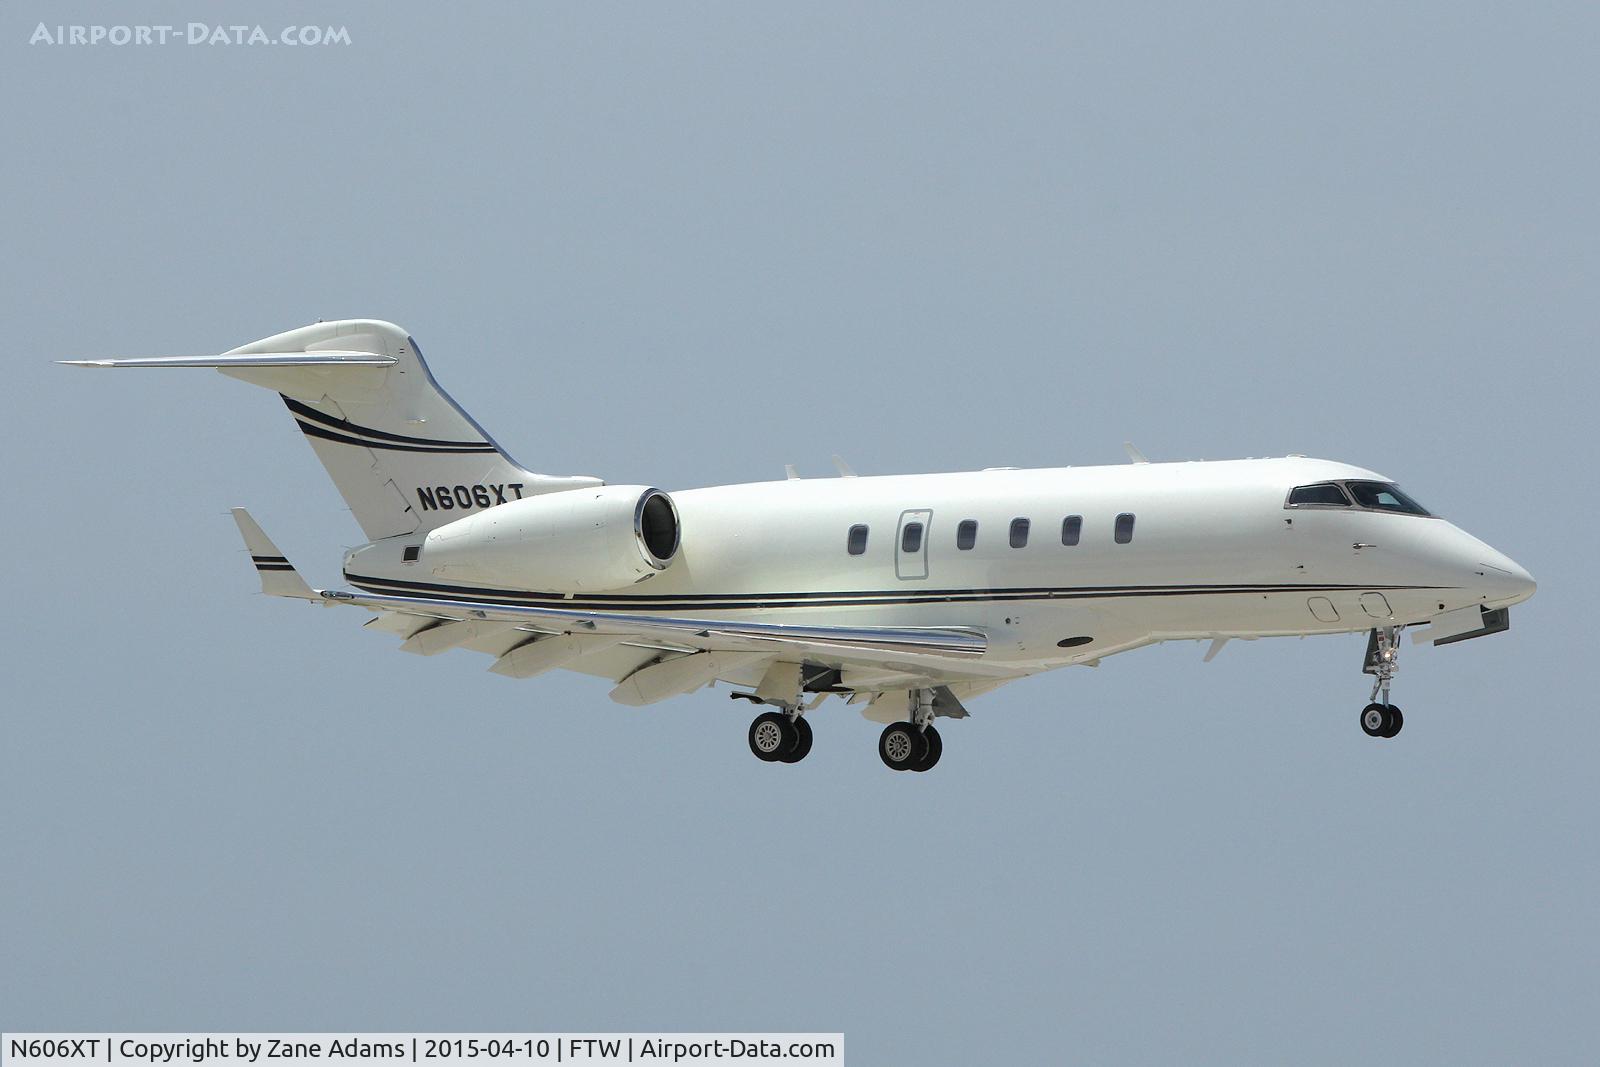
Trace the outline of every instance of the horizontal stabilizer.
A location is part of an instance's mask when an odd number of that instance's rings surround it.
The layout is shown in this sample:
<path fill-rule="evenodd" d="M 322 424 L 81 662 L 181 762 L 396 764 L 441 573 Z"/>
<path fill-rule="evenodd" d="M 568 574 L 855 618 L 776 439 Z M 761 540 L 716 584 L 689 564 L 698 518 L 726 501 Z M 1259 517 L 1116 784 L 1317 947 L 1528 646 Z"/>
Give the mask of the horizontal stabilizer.
<path fill-rule="evenodd" d="M 312 590 L 244 508 L 237 507 L 230 509 L 260 577 L 263 592 L 270 595 L 312 600 L 319 600 L 318 594 Z"/>
<path fill-rule="evenodd" d="M 177 356 L 74 360 L 57 361 L 65 365 L 92 367 L 148 368 L 205 368 L 228 369 L 254 368 L 341 367 L 388 367 L 398 362 L 395 357 L 367 352 L 335 351 L 229 354 L 205 356 Z"/>

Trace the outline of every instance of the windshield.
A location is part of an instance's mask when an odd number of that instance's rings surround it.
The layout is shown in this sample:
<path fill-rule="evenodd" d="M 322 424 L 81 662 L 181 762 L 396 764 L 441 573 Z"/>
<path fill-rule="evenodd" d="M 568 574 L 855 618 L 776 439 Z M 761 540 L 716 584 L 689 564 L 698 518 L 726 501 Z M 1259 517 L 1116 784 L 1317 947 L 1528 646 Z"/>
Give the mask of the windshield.
<path fill-rule="evenodd" d="M 1292 490 L 1287 501 L 1289 506 L 1302 506 L 1311 505 L 1347 507 L 1351 504 L 1337 484 L 1329 482 L 1297 487 Z"/>
<path fill-rule="evenodd" d="M 1430 512 L 1404 493 L 1395 484 L 1365 481 L 1346 482 L 1347 489 L 1360 507 L 1416 515 L 1429 516 Z"/>

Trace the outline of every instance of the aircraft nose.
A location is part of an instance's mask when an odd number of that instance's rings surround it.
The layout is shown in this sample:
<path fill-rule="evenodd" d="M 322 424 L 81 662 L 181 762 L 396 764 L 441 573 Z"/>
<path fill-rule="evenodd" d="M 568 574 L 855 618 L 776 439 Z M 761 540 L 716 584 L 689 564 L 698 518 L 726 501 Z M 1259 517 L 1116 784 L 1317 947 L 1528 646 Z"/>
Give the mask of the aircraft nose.
<path fill-rule="evenodd" d="M 1430 558 L 1444 569 L 1441 576 L 1483 606 L 1504 607 L 1527 600 L 1536 591 L 1536 582 L 1526 569 L 1484 541 L 1454 526 L 1440 526 L 1432 536 Z"/>
<path fill-rule="evenodd" d="M 1479 569 L 1480 581 L 1486 588 L 1486 601 L 1497 606 L 1519 603 L 1530 598 L 1536 590 L 1538 584 L 1527 570 L 1510 558 L 1495 552 L 1492 560 L 1482 562 Z"/>

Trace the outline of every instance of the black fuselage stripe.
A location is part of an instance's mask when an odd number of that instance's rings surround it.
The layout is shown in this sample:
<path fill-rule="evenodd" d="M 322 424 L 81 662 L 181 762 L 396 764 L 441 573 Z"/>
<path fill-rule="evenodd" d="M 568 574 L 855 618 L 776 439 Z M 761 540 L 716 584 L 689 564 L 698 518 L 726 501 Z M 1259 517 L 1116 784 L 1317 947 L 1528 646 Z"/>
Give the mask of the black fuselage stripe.
<path fill-rule="evenodd" d="M 471 445 L 457 446 L 441 445 L 427 446 L 361 439 L 337 433 L 319 425 L 297 420 L 298 425 L 306 435 L 348 445 L 375 449 L 442 454 L 489 454 L 498 452 L 493 445 Z"/>
<path fill-rule="evenodd" d="M 357 435 L 404 444 L 443 446 L 457 448 L 485 449 L 489 451 L 497 451 L 494 445 L 486 441 L 471 442 L 441 441 L 396 434 L 364 427 L 326 414 L 301 402 L 280 394 L 286 405 L 298 418 L 310 420 L 350 435 Z"/>
<path fill-rule="evenodd" d="M 419 583 L 345 574 L 348 581 L 371 592 L 440 597 L 463 597 L 491 602 L 579 609 L 599 608 L 632 611 L 662 611 L 689 607 L 708 610 L 896 605 L 917 604 L 1222 595 L 1265 595 L 1269 594 L 1428 589 L 1432 586 L 1224 585 L 1122 587 L 1047 587 L 1008 589 L 931 590 L 912 593 L 902 590 L 868 591 L 839 591 L 793 595 L 779 593 L 678 595 L 633 599 L 587 595 L 568 599 L 558 594 Z"/>
<path fill-rule="evenodd" d="M 1129 591 L 1198 591 L 1253 592 L 1332 591 L 1436 588 L 1428 586 L 1400 585 L 1348 585 L 1292 583 L 1200 583 L 1139 586 L 1008 587 L 1004 588 L 913 589 L 906 587 L 890 589 L 736 593 L 738 592 L 646 595 L 612 594 L 582 594 L 581 599 L 629 602 L 692 602 L 709 598 L 721 600 L 744 598 L 789 600 L 793 599 L 916 595 L 925 597 L 976 596 L 1064 593 L 1091 593 Z M 360 575 L 344 572 L 347 580 L 441 592 L 522 597 L 562 600 L 565 594 L 484 587 L 477 587 Z"/>

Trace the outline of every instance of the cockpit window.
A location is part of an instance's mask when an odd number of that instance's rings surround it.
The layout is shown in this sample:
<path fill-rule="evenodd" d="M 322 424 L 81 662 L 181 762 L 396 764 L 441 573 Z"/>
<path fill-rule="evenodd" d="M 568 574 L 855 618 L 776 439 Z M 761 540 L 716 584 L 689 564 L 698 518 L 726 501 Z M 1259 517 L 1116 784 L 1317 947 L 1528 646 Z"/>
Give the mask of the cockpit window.
<path fill-rule="evenodd" d="M 1289 506 L 1312 505 L 1348 507 L 1351 503 L 1337 484 L 1329 482 L 1297 487 L 1291 491 L 1287 502 Z"/>
<path fill-rule="evenodd" d="M 1398 486 L 1386 483 L 1365 481 L 1346 482 L 1348 488 L 1358 505 L 1365 508 L 1426 516 L 1431 515 L 1427 510 L 1400 490 Z"/>

